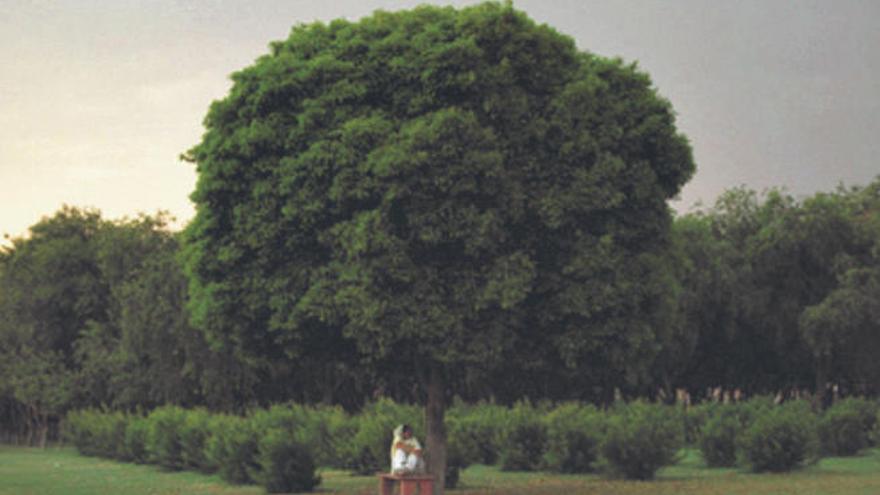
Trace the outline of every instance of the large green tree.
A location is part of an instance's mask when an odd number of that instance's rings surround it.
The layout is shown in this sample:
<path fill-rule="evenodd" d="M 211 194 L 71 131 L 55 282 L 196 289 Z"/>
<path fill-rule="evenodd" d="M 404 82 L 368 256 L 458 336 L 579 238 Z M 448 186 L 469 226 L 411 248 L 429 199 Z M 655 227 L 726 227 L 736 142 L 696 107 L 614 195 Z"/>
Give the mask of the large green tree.
<path fill-rule="evenodd" d="M 666 253 L 671 216 L 667 204 L 695 169 L 687 140 L 677 132 L 669 103 L 657 95 L 648 77 L 633 66 L 580 51 L 571 39 L 505 5 L 490 3 L 460 10 L 426 7 L 399 13 L 379 12 L 358 22 L 340 21 L 297 26 L 286 41 L 271 44 L 271 52 L 235 75 L 229 96 L 213 104 L 205 121 L 206 135 L 185 157 L 197 163 L 196 217 L 186 230 L 185 247 L 194 319 L 214 341 L 232 343 L 244 357 L 256 363 L 319 357 L 327 363 L 361 363 L 392 377 L 418 383 L 425 403 L 431 470 L 443 481 L 445 462 L 444 409 L 453 380 L 469 372 L 484 378 L 501 367 L 562 368 L 602 371 L 605 386 L 638 380 L 659 346 L 655 324 L 668 306 L 666 279 L 656 271 Z"/>

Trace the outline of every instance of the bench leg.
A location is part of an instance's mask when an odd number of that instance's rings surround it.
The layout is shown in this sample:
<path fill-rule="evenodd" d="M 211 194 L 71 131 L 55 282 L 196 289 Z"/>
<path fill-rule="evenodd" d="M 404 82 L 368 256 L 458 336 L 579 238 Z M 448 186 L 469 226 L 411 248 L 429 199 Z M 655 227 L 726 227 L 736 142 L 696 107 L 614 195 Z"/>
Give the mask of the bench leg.
<path fill-rule="evenodd" d="M 380 495 L 393 495 L 393 488 L 394 482 L 391 480 L 389 480 L 382 478 L 379 481 Z"/>

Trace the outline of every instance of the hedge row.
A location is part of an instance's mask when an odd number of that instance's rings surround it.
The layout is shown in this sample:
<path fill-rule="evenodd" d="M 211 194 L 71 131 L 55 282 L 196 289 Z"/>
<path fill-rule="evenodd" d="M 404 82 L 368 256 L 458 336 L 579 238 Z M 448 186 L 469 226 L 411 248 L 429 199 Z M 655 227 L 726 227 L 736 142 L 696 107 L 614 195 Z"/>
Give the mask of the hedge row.
<path fill-rule="evenodd" d="M 171 406 L 156 409 L 147 415 L 87 410 L 70 413 L 65 422 L 65 436 L 81 453 L 140 463 L 152 463 L 170 470 L 196 470 L 208 473 L 218 472 L 226 481 L 237 484 L 260 483 L 270 491 L 301 491 L 311 489 L 320 482 L 314 466 L 334 467 L 365 475 L 388 469 L 388 451 L 391 431 L 400 423 L 411 423 L 417 436 L 424 440 L 423 414 L 419 407 L 381 400 L 367 406 L 353 417 L 336 408 L 315 408 L 296 405 L 277 406 L 241 417 L 215 414 L 202 410 L 186 410 Z M 638 403 L 616 408 L 611 415 L 593 407 L 577 404 L 535 406 L 525 402 L 509 408 L 491 404 L 456 404 L 447 411 L 448 453 L 447 486 L 455 486 L 460 470 L 474 463 L 500 464 L 503 470 L 547 470 L 566 473 L 595 471 L 601 458 L 618 473 L 647 479 L 662 465 L 671 461 L 682 442 L 680 418 L 673 408 Z M 630 464 L 649 467 L 634 471 Z M 647 463 L 641 460 L 642 455 L 653 456 Z M 627 419 L 615 422 L 617 414 Z"/>
<path fill-rule="evenodd" d="M 208 473 L 219 472 L 227 482 L 239 484 L 259 483 L 270 493 L 309 491 L 321 482 L 316 474 L 316 457 L 323 453 L 314 447 L 326 441 L 322 429 L 313 429 L 314 410 L 298 406 L 278 407 L 256 413 L 246 418 L 213 414 L 203 410 L 186 410 L 172 406 L 157 408 L 148 415 L 83 410 L 69 413 L 65 421 L 64 435 L 82 454 L 112 458 L 128 462 L 151 463 L 170 470 L 196 470 Z M 327 410 L 320 412 L 323 418 L 332 418 L 333 412 L 344 417 L 340 411 Z M 322 420 L 320 424 L 333 424 Z"/>
<path fill-rule="evenodd" d="M 564 473 L 602 472 L 637 479 L 651 479 L 659 468 L 676 462 L 678 452 L 688 441 L 698 445 L 709 466 L 745 465 L 756 471 L 785 471 L 816 460 L 821 454 L 844 455 L 854 453 L 880 439 L 877 403 L 853 399 L 843 401 L 817 417 L 804 402 L 791 402 L 778 407 L 767 397 L 733 405 L 707 404 L 684 410 L 675 407 L 639 402 L 618 404 L 604 411 L 589 405 L 570 403 L 557 405 L 520 403 L 510 408 L 488 403 L 468 404 L 457 402 L 447 411 L 448 455 L 447 486 L 455 486 L 460 470 L 472 464 L 498 464 L 503 470 L 543 470 Z M 387 470 L 391 430 L 400 423 L 412 424 L 417 437 L 424 440 L 423 411 L 418 407 L 379 399 L 352 417 L 338 408 L 288 405 L 255 411 L 245 417 L 212 414 L 207 411 L 162 407 L 146 415 L 88 410 L 70 413 L 65 424 L 65 435 L 83 454 L 108 457 L 130 462 L 153 463 L 171 470 L 185 469 L 217 473 L 232 484 L 259 483 L 270 492 L 307 491 L 321 482 L 315 466 L 345 469 L 362 475 Z"/>
<path fill-rule="evenodd" d="M 744 403 L 734 404 L 705 404 L 688 413 L 689 418 L 685 423 L 691 426 L 693 436 L 709 466 L 745 466 L 755 471 L 787 471 L 818 460 L 823 455 L 845 456 L 857 454 L 860 450 L 873 445 L 880 436 L 879 406 L 877 402 L 853 398 L 841 401 L 821 414 L 815 414 L 808 403 L 801 401 L 788 402 L 776 407 L 769 398 L 757 398 Z"/>

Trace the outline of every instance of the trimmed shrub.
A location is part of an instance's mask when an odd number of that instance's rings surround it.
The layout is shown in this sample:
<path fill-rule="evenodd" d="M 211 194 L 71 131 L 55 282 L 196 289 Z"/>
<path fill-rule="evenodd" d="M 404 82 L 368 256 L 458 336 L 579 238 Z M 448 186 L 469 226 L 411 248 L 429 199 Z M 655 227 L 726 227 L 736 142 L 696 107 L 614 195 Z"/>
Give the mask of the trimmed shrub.
<path fill-rule="evenodd" d="M 614 409 L 607 419 L 606 434 L 601 447 L 601 453 L 607 461 L 610 472 L 631 479 L 647 480 L 652 479 L 659 468 L 676 463 L 678 450 L 684 445 L 683 421 L 675 407 L 639 402 L 634 402 Z"/>
<path fill-rule="evenodd" d="M 258 443 L 257 436 L 249 421 L 239 417 L 222 415 L 215 418 L 212 422 L 213 433 L 206 442 L 205 453 L 206 459 L 209 464 L 216 467 L 218 474 L 226 481 L 233 484 L 250 484 L 255 482 L 254 474 L 259 473 L 260 468 L 257 461 Z"/>
<path fill-rule="evenodd" d="M 318 410 L 321 417 L 325 435 L 322 446 L 317 449 L 315 455 L 316 463 L 320 466 L 325 466 L 337 468 L 345 468 L 347 460 L 346 455 L 347 447 L 351 442 L 357 431 L 358 425 L 357 421 L 347 414 L 339 407 L 325 407 Z M 389 447 L 391 441 L 389 436 Z"/>
<path fill-rule="evenodd" d="M 147 440 L 149 428 L 149 423 L 145 418 L 138 416 L 131 416 L 126 427 L 124 441 L 124 447 L 129 460 L 139 464 L 143 464 L 149 462 L 149 453 L 147 449 Z"/>
<path fill-rule="evenodd" d="M 700 441 L 703 429 L 708 421 L 714 414 L 714 411 L 721 405 L 713 402 L 704 402 L 697 405 L 686 408 L 683 413 L 682 418 L 684 425 L 684 440 L 687 445 L 697 445 Z"/>
<path fill-rule="evenodd" d="M 779 407 L 775 402 L 773 397 L 769 395 L 762 395 L 753 397 L 747 401 L 736 404 L 735 409 L 737 415 L 743 425 L 750 425 L 758 418 L 768 412 L 776 409 Z M 807 403 L 796 401 L 787 403 L 788 405 L 795 404 L 803 404 L 796 407 L 801 407 Z"/>
<path fill-rule="evenodd" d="M 288 431 L 280 429 L 270 429 L 260 438 L 257 460 L 260 467 L 257 481 L 265 488 L 268 493 L 280 493 L 309 491 L 320 483 L 320 477 L 315 475 L 315 462 L 308 447 L 294 440 Z"/>
<path fill-rule="evenodd" d="M 167 469 L 178 470 L 184 468 L 181 440 L 180 434 L 186 419 L 186 411 L 176 406 L 165 406 L 155 409 L 147 418 L 148 423 L 147 448 L 151 461 Z"/>
<path fill-rule="evenodd" d="M 564 473 L 584 473 L 593 471 L 602 437 L 604 427 L 601 414 L 595 407 L 576 404 L 565 404 L 558 407 L 545 416 L 543 420 L 547 432 L 548 442 L 543 461 L 544 467 L 552 471 Z"/>
<path fill-rule="evenodd" d="M 73 444 L 80 454 L 90 456 L 97 455 L 98 448 L 97 448 L 95 436 L 97 429 L 94 424 L 97 420 L 95 411 L 91 410 L 70 411 L 66 417 L 63 427 L 63 436 L 65 440 Z"/>
<path fill-rule="evenodd" d="M 459 402 L 453 405 L 446 414 L 447 430 L 451 444 L 455 444 L 460 451 L 465 465 L 476 464 L 494 465 L 500 457 L 500 442 L 503 435 L 503 426 L 507 423 L 510 409 L 502 406 L 490 403 L 481 403 L 474 405 L 467 405 Z"/>
<path fill-rule="evenodd" d="M 548 438 L 546 426 L 541 420 L 541 413 L 529 403 L 521 402 L 516 404 L 509 414 L 503 431 L 501 445 L 501 469 L 505 471 L 532 471 L 540 469 L 542 461 L 547 445 Z"/>
<path fill-rule="evenodd" d="M 340 407 L 323 407 L 319 408 L 294 404 L 272 406 L 269 410 L 260 410 L 251 415 L 256 431 L 265 432 L 273 428 L 284 430 L 301 444 L 308 447 L 319 466 L 345 467 L 345 448 L 351 441 L 356 432 L 357 424 L 350 419 Z M 390 446 L 390 430 L 388 440 Z"/>
<path fill-rule="evenodd" d="M 737 437 L 743 429 L 743 425 L 734 407 L 721 411 L 717 411 L 715 415 L 707 420 L 700 434 L 699 447 L 706 464 L 710 467 L 726 467 L 735 466 L 737 459 Z"/>
<path fill-rule="evenodd" d="M 205 452 L 205 445 L 211 434 L 211 423 L 212 415 L 203 409 L 187 410 L 183 422 L 180 426 L 179 435 L 182 465 L 186 469 L 198 470 L 205 473 L 213 472 L 215 466 L 208 461 Z"/>
<path fill-rule="evenodd" d="M 122 412 L 102 412 L 95 410 L 81 410 L 68 413 L 64 426 L 64 437 L 73 444 L 82 455 L 97 456 L 122 460 L 128 460 L 128 456 L 125 450 L 124 440 L 128 417 Z"/>
<path fill-rule="evenodd" d="M 789 471 L 819 459 L 819 442 L 815 417 L 807 403 L 803 401 L 790 402 L 768 410 L 761 414 L 740 436 L 739 448 L 744 462 L 755 472 L 769 471 L 774 472 Z"/>
<path fill-rule="evenodd" d="M 854 455 L 871 444 L 870 434 L 875 424 L 878 410 L 875 403 L 862 399 L 849 398 L 837 403 L 827 410 L 819 420 L 818 425 L 818 431 L 823 453 L 828 455 L 845 456 Z"/>

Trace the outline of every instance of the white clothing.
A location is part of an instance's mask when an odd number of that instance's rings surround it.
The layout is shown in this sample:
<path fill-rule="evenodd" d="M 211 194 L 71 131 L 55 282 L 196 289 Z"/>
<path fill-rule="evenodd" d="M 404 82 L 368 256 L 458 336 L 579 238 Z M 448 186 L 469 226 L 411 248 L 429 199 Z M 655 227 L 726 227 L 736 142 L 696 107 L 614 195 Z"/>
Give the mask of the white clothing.
<path fill-rule="evenodd" d="M 394 457 L 392 461 L 392 474 L 407 474 L 423 472 L 424 470 L 424 464 L 421 456 L 414 454 L 415 453 L 408 454 L 402 449 L 397 449 Z"/>

